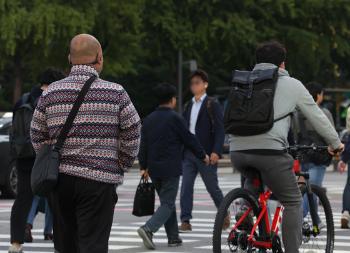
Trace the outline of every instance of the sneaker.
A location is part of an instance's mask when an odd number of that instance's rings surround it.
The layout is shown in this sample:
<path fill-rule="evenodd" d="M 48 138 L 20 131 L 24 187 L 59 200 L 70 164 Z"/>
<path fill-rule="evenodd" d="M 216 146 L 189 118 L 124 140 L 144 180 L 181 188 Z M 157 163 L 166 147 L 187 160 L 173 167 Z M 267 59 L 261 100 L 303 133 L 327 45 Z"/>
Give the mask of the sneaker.
<path fill-rule="evenodd" d="M 148 249 L 153 250 L 155 249 L 155 244 L 153 242 L 153 236 L 152 232 L 150 232 L 144 225 L 137 230 L 138 234 L 141 238 L 143 241 L 144 246 Z"/>
<path fill-rule="evenodd" d="M 192 231 L 192 225 L 188 222 L 182 222 L 181 226 L 179 228 L 179 232 L 182 233 L 187 233 Z"/>
<path fill-rule="evenodd" d="M 223 226 L 222 230 L 226 230 L 230 227 L 231 221 L 231 216 L 229 212 L 228 213 L 226 217 L 225 217 Z"/>
<path fill-rule="evenodd" d="M 240 225 L 238 228 L 239 230 L 244 231 L 251 231 L 254 225 L 253 216 L 252 211 Z M 237 212 L 236 216 L 235 217 L 236 222 L 238 222 L 241 218 L 246 212 L 247 210 L 245 209 L 240 210 L 242 211 Z"/>
<path fill-rule="evenodd" d="M 178 239 L 172 239 L 168 240 L 168 247 L 177 247 L 182 246 L 182 239 L 180 238 L 176 238 Z"/>
<path fill-rule="evenodd" d="M 345 211 L 342 213 L 341 220 L 341 228 L 344 229 L 349 229 L 349 224 L 350 216 L 349 211 Z"/>
<path fill-rule="evenodd" d="M 32 243 L 33 241 L 32 232 L 31 234 L 32 225 L 30 224 L 26 224 L 24 236 L 24 242 L 28 243 Z"/>
<path fill-rule="evenodd" d="M 23 253 L 23 250 L 21 246 L 20 247 L 19 249 L 17 246 L 13 245 L 11 245 L 8 251 L 8 253 Z"/>

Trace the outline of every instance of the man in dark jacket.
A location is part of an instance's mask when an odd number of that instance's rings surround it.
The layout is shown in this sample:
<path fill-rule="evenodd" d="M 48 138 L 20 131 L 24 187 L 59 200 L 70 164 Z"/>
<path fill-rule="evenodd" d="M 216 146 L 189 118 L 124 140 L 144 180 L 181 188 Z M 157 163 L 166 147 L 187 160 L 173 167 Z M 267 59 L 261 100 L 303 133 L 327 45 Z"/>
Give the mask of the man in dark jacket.
<path fill-rule="evenodd" d="M 149 249 L 156 249 L 152 239 L 153 235 L 160 227 L 164 225 L 168 238 L 168 247 L 174 247 L 179 246 L 183 243 L 179 236 L 177 221 L 175 201 L 179 185 L 179 178 L 181 173 L 183 150 L 184 146 L 192 152 L 198 161 L 204 165 L 209 163 L 209 158 L 193 134 L 188 131 L 186 124 L 182 117 L 175 112 L 176 102 L 176 88 L 169 84 L 160 84 L 155 88 L 155 92 L 160 104 L 158 108 L 145 119 L 143 125 L 141 132 L 141 143 L 139 157 L 141 171 L 141 175 L 147 178 L 150 176 L 159 196 L 161 205 L 145 225 L 138 229 L 138 233 L 143 240 L 145 246 Z"/>
<path fill-rule="evenodd" d="M 195 135 L 204 148 L 206 152 L 210 157 L 210 165 L 206 165 L 200 162 L 193 154 L 190 150 L 186 150 L 183 166 L 183 178 L 181 192 L 181 219 L 182 223 L 180 228 L 180 232 L 188 232 L 192 230 L 190 222 L 192 218 L 194 183 L 198 173 L 200 174 L 208 191 L 217 207 L 220 205 L 223 199 L 223 194 L 218 185 L 217 166 L 218 161 L 221 156 L 224 140 L 223 113 L 220 104 L 214 99 L 207 96 L 206 91 L 208 87 L 208 74 L 202 70 L 198 70 L 191 74 L 191 90 L 194 96 L 192 100 L 185 107 L 184 117 L 186 121 L 191 133 Z M 225 220 L 224 229 L 229 226 L 230 221 L 228 216 Z"/>

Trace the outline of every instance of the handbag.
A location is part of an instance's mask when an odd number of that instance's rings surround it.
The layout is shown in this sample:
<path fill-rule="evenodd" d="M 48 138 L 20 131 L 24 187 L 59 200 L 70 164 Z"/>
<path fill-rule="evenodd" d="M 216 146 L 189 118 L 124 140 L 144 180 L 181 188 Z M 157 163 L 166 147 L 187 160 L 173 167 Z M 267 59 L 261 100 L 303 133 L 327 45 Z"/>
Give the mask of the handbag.
<path fill-rule="evenodd" d="M 59 170 L 61 155 L 61 150 L 69 132 L 73 124 L 73 122 L 86 95 L 91 85 L 97 78 L 94 74 L 85 83 L 74 103 L 72 109 L 69 114 L 65 123 L 57 139 L 57 141 L 55 145 L 44 144 L 39 151 L 36 156 L 35 162 L 32 169 L 31 178 L 31 187 L 34 194 L 40 196 L 44 197 L 49 195 L 53 190 L 57 183 L 58 179 Z"/>
<path fill-rule="evenodd" d="M 133 210 L 132 214 L 138 217 L 149 216 L 154 214 L 155 204 L 155 189 L 154 184 L 149 182 L 148 180 L 143 177 L 141 177 L 141 179 L 136 191 L 135 197 L 134 199 Z"/>

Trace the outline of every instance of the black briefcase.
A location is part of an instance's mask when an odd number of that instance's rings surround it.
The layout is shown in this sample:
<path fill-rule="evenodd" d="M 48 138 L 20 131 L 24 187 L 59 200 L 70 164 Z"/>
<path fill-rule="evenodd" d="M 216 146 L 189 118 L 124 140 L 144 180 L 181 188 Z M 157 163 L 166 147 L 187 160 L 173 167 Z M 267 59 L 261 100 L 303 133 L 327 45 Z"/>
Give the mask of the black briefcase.
<path fill-rule="evenodd" d="M 138 186 L 136 192 L 134 200 L 133 210 L 132 214 L 138 217 L 149 216 L 154 214 L 155 204 L 155 189 L 154 185 L 143 177 L 142 177 Z"/>
<path fill-rule="evenodd" d="M 73 124 L 73 122 L 77 114 L 86 94 L 88 91 L 91 85 L 97 78 L 94 74 L 85 83 L 82 89 L 79 93 L 74 103 L 71 111 L 68 116 L 66 121 L 57 139 L 56 144 L 52 145 L 47 144 L 43 145 L 38 153 L 37 152 L 36 158 L 31 174 L 31 187 L 34 194 L 39 196 L 46 197 L 52 192 L 56 185 L 58 180 L 60 162 L 61 154 L 61 150 L 69 132 Z"/>

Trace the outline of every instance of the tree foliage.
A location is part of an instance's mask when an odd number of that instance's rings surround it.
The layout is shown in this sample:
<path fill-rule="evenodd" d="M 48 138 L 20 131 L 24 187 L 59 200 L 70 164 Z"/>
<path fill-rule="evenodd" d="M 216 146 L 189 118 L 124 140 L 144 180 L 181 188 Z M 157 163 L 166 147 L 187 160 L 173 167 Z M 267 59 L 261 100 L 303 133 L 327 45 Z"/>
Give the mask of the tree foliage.
<path fill-rule="evenodd" d="M 350 74 L 348 69 L 350 52 L 350 2 L 345 0 L 260 0 L 134 0 L 127 1 L 119 0 L 0 0 L 0 71 L 0 83 L 3 88 L 0 94 L 9 107 L 12 102 L 10 96 L 23 85 L 25 90 L 34 84 L 36 75 L 46 66 L 56 66 L 69 70 L 66 59 L 69 40 L 76 34 L 84 32 L 92 33 L 100 40 L 104 50 L 106 60 L 104 74 L 106 78 L 122 82 L 131 95 L 141 113 L 145 114 L 152 109 L 152 88 L 156 83 L 165 81 L 173 83 L 177 83 L 177 53 L 181 48 L 185 60 L 196 59 L 199 66 L 210 73 L 210 88 L 229 85 L 232 69 L 251 69 L 255 63 L 254 51 L 257 44 L 263 41 L 275 39 L 285 43 L 288 51 L 287 67 L 291 74 L 304 82 L 318 80 L 329 86 L 347 85 Z M 185 74 L 188 68 L 184 65 Z"/>

